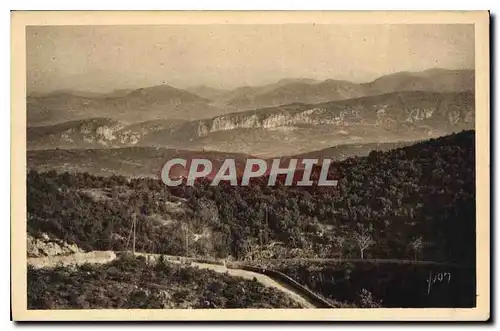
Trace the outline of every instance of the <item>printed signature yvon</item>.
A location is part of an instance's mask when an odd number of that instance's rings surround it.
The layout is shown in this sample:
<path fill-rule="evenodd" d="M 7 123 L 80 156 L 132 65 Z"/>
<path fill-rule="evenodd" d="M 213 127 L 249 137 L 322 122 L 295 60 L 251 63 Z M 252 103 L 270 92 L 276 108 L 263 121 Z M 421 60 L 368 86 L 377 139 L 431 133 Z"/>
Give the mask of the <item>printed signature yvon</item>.
<path fill-rule="evenodd" d="M 430 270 L 429 277 L 427 280 L 428 286 L 427 294 L 430 294 L 431 290 L 433 284 L 438 283 L 444 283 L 449 284 L 451 280 L 451 273 L 447 272 L 442 272 L 434 273 Z"/>

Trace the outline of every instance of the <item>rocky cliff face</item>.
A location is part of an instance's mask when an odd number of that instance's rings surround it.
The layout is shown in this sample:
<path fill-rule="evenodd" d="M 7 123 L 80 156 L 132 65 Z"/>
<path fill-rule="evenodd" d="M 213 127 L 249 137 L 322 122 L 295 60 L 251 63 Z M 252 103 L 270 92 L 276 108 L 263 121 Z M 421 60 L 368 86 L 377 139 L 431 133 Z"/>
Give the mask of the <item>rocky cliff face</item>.
<path fill-rule="evenodd" d="M 28 128 L 27 136 L 29 148 L 47 148 L 50 146 L 60 148 L 81 146 L 94 147 L 106 147 L 110 145 L 125 144 L 136 144 L 141 136 L 140 132 L 133 132 L 130 130 L 126 130 L 124 126 L 118 122 L 108 119 L 88 119 L 90 120 L 74 121 L 52 126 Z"/>
<path fill-rule="evenodd" d="M 182 127 L 183 130 L 191 130 L 194 137 L 203 137 L 215 132 L 228 131 L 239 129 L 270 129 L 291 126 L 316 125 L 330 125 L 336 127 L 347 127 L 357 125 L 364 125 L 388 127 L 396 129 L 403 126 L 424 126 L 453 129 L 453 127 L 474 126 L 474 95 L 470 93 L 439 93 L 417 92 L 404 92 L 372 97 L 368 97 L 313 105 L 299 104 L 224 115 L 205 120 L 200 120 Z"/>
<path fill-rule="evenodd" d="M 77 246 L 73 244 L 71 245 L 67 243 L 60 239 L 49 238 L 48 234 L 42 234 L 40 238 L 36 238 L 28 234 L 27 237 L 27 257 L 44 257 L 53 256 L 68 255 L 78 253 L 83 253 L 83 251 Z"/>
<path fill-rule="evenodd" d="M 107 118 L 95 118 L 93 119 L 74 121 L 48 126 L 38 127 L 30 127 L 27 131 L 28 149 L 67 148 L 103 148 L 129 146 L 134 146 L 140 143 L 144 137 L 154 132 L 161 131 L 167 132 L 169 128 L 177 126 L 185 121 L 175 120 L 156 120 L 143 122 L 131 125 L 127 125 Z"/>

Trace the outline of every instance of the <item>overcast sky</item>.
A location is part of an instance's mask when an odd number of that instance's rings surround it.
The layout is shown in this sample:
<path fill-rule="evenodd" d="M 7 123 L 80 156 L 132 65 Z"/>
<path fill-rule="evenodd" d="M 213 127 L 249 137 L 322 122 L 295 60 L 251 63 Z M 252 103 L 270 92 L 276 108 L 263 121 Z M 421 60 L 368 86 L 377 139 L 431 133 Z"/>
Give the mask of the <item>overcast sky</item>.
<path fill-rule="evenodd" d="M 371 81 L 379 76 L 399 71 L 418 71 L 436 67 L 458 69 L 474 67 L 474 33 L 472 25 L 209 25 L 171 26 L 91 26 L 27 27 L 27 83 L 29 92 L 44 92 L 61 89 L 71 89 L 106 92 L 114 89 L 143 87 L 165 83 L 180 88 L 204 84 L 219 88 L 232 88 L 244 85 L 258 85 L 286 78 L 342 79 L 357 82 Z"/>

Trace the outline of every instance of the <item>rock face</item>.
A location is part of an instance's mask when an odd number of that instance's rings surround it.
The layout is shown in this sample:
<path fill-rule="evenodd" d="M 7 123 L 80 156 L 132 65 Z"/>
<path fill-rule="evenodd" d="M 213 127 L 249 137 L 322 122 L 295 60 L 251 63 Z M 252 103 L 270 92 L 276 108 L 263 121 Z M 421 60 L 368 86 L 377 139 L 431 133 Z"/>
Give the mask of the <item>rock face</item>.
<path fill-rule="evenodd" d="M 68 255 L 76 253 L 83 253 L 84 251 L 74 244 L 71 245 L 59 239 L 52 239 L 46 234 L 42 234 L 42 238 L 36 238 L 28 234 L 27 237 L 27 257 L 44 257 L 51 256 Z"/>
<path fill-rule="evenodd" d="M 448 128 L 463 124 L 474 126 L 474 94 L 469 92 L 459 93 L 434 93 L 417 91 L 413 92 L 393 93 L 372 97 L 361 98 L 313 105 L 301 104 L 296 104 L 223 115 L 210 119 L 198 120 L 194 134 L 195 137 L 202 137 L 214 132 L 227 131 L 238 129 L 267 129 L 288 126 L 321 125 L 331 125 L 335 127 L 349 127 L 359 125 L 363 125 L 398 128 L 409 124 L 440 128 Z M 185 125 L 181 128 L 185 131 L 189 128 Z"/>
<path fill-rule="evenodd" d="M 100 148 L 107 147 L 111 145 L 116 146 L 125 145 L 134 146 L 144 134 L 148 132 L 147 127 L 142 130 L 136 128 L 132 129 L 116 121 L 106 118 L 93 118 L 91 119 L 72 121 L 51 126 L 32 127 L 27 129 L 27 137 L 30 148 L 48 148 L 52 147 L 63 148 L 88 147 L 96 147 Z"/>

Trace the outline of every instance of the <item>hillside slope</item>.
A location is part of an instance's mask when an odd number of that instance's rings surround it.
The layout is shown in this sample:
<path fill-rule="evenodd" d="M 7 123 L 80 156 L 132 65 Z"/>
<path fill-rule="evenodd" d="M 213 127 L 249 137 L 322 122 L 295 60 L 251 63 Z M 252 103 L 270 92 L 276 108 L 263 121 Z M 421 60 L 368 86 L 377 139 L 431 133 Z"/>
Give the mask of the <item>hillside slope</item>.
<path fill-rule="evenodd" d="M 415 141 L 440 136 L 467 129 L 474 129 L 475 113 L 474 94 L 469 92 L 457 93 L 414 92 L 400 92 L 318 104 L 308 104 L 298 103 L 287 105 L 226 114 L 204 119 L 199 119 L 190 121 L 157 119 L 131 125 L 108 118 L 100 118 L 74 121 L 49 126 L 28 128 L 28 149 L 79 148 L 109 148 L 135 146 L 217 151 L 267 156 L 301 154 L 338 145 L 380 144 Z"/>
<path fill-rule="evenodd" d="M 70 92 L 53 93 L 44 95 L 27 96 L 27 120 L 28 126 L 35 126 L 50 125 L 66 121 L 105 117 L 128 123 L 134 123 L 158 119 L 194 119 L 214 116 L 220 113 L 220 109 L 209 105 L 209 101 L 190 92 L 164 85 L 160 85 L 127 91 L 122 94 L 115 93 L 108 96 L 87 96 L 75 95 Z"/>
<path fill-rule="evenodd" d="M 303 153 L 337 145 L 371 143 L 383 143 L 420 140 L 474 128 L 475 118 L 474 94 L 470 93 L 399 92 L 381 95 L 311 105 L 307 104 L 294 104 L 221 115 L 213 118 L 187 122 L 173 130 L 156 132 L 146 138 L 147 144 L 156 144 L 165 138 L 175 144 L 193 149 L 205 149 L 222 151 L 241 152 L 257 155 L 282 155 Z"/>

